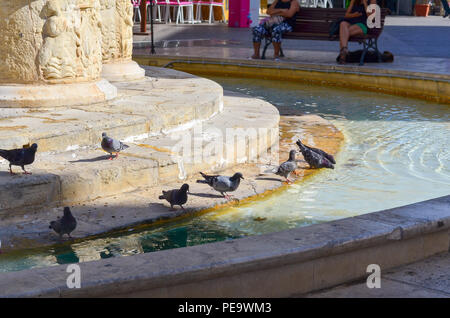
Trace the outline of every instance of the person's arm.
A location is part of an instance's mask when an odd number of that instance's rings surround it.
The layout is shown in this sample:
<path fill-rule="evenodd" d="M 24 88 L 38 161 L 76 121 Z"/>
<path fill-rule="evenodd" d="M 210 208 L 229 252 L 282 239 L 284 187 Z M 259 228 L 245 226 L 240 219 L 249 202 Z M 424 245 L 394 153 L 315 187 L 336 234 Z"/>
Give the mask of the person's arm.
<path fill-rule="evenodd" d="M 281 10 L 279 9 L 275 9 L 276 3 L 277 5 L 278 0 L 275 0 L 270 6 L 267 11 L 267 15 L 268 14 L 271 16 L 278 13 L 276 12 Z"/>
<path fill-rule="evenodd" d="M 293 0 L 289 9 L 283 9 L 283 10 L 279 15 L 284 17 L 287 18 L 291 18 L 295 13 L 299 11 L 300 7 L 299 8 L 299 4 L 297 0 Z"/>
<path fill-rule="evenodd" d="M 344 17 L 346 18 L 350 18 L 362 16 L 362 14 L 358 12 L 352 13 L 353 6 L 354 4 L 354 0 L 351 0 L 349 7 L 347 9 L 346 13 Z"/>

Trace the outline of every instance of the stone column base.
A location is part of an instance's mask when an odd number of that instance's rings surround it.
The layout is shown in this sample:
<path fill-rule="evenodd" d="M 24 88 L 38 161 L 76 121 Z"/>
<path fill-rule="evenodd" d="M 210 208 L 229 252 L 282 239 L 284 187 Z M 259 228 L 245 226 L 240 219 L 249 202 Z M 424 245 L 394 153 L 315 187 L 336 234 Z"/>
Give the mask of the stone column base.
<path fill-rule="evenodd" d="M 137 63 L 133 61 L 128 62 L 103 64 L 102 73 L 102 77 L 112 82 L 127 81 L 143 79 L 145 76 L 145 70 L 140 67 Z"/>
<path fill-rule="evenodd" d="M 0 85 L 0 108 L 28 108 L 49 107 L 68 106 L 83 105 L 107 101 L 117 96 L 117 88 L 104 79 L 93 82 L 86 82 L 63 84 L 34 84 L 18 84 Z"/>

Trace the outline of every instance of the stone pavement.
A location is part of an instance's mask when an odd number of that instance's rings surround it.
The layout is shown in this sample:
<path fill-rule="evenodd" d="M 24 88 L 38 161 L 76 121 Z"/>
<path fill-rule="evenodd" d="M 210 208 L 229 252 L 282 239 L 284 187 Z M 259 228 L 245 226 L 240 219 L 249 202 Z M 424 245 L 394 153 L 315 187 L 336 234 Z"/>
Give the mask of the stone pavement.
<path fill-rule="evenodd" d="M 381 51 L 389 51 L 393 53 L 395 58 L 393 63 L 373 64 L 366 64 L 365 67 L 397 69 L 421 72 L 429 72 L 450 75 L 450 41 L 449 37 L 450 25 L 450 19 L 437 16 L 430 16 L 426 18 L 405 16 L 387 16 L 383 32 L 379 39 L 379 47 Z M 190 25 L 156 24 L 154 38 L 156 45 L 156 54 L 161 55 L 222 58 L 229 59 L 246 59 L 250 57 L 252 44 L 250 30 L 245 28 L 229 28 L 226 24 L 218 23 L 213 25 L 203 24 Z M 292 62 L 328 64 L 336 64 L 335 59 L 339 50 L 339 41 L 284 40 L 283 46 L 287 61 Z M 134 35 L 134 54 L 139 55 L 150 54 L 149 46 L 151 37 Z M 350 43 L 349 50 L 356 50 L 363 47 L 356 43 Z M 267 57 L 271 59 L 273 52 L 271 47 L 267 53 Z M 135 32 L 139 27 L 135 25 Z"/>
<path fill-rule="evenodd" d="M 368 289 L 365 281 L 341 285 L 333 288 L 305 295 L 306 297 L 319 298 L 325 298 L 329 297 L 336 298 L 359 297 L 366 298 L 374 298 L 378 297 L 387 298 L 407 297 L 446 298 L 450 298 L 450 277 L 449 273 L 450 263 L 450 253 L 443 253 L 418 262 L 392 269 L 384 273 L 381 268 L 381 288 Z"/>

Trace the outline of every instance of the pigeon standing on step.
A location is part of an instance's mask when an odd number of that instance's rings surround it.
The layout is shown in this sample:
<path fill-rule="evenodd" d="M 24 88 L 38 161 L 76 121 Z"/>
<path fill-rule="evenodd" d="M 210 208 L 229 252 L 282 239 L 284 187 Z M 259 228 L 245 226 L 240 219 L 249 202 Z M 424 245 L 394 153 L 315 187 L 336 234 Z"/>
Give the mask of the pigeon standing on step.
<path fill-rule="evenodd" d="M 300 147 L 300 143 L 301 144 L 305 147 L 321 155 L 329 160 L 332 164 L 336 164 L 336 162 L 333 156 L 324 151 L 320 149 L 308 146 L 302 143 L 300 139 L 296 142 L 299 147 Z"/>
<path fill-rule="evenodd" d="M 102 133 L 102 140 L 101 145 L 103 150 L 109 153 L 112 156 L 108 159 L 110 160 L 114 159 L 112 153 L 116 153 L 115 159 L 116 158 L 118 158 L 119 152 L 125 149 L 129 148 L 129 146 L 115 139 L 108 137 L 106 133 Z"/>
<path fill-rule="evenodd" d="M 197 180 L 197 183 L 203 183 L 207 184 L 215 190 L 221 193 L 225 198 L 230 199 L 230 196 L 225 192 L 230 192 L 234 191 L 239 187 L 241 179 L 244 179 L 242 174 L 239 172 L 235 173 L 232 177 L 217 175 L 207 175 L 201 172 L 200 173 L 205 180 Z"/>
<path fill-rule="evenodd" d="M 305 160 L 309 165 L 312 168 L 318 169 L 319 168 L 327 168 L 334 169 L 334 165 L 330 162 L 331 161 L 321 154 L 317 153 L 310 149 L 305 146 L 299 140 L 296 142 L 299 147 L 302 154 Z"/>
<path fill-rule="evenodd" d="M 77 221 L 76 220 L 73 216 L 69 207 L 65 207 L 64 209 L 64 213 L 62 218 L 59 218 L 55 221 L 50 222 L 50 224 L 49 228 L 54 230 L 55 232 L 59 234 L 59 235 L 61 239 L 64 234 L 66 234 L 71 238 L 72 238 L 70 234 L 70 233 L 74 231 L 77 225 Z"/>
<path fill-rule="evenodd" d="M 281 164 L 278 168 L 275 174 L 285 177 L 287 182 L 289 183 L 293 182 L 289 179 L 290 174 L 295 171 L 297 167 L 297 163 L 295 160 L 295 156 L 296 152 L 295 150 L 291 150 L 289 154 L 289 159 Z"/>
<path fill-rule="evenodd" d="M 12 175 L 16 174 L 12 172 L 12 165 L 19 166 L 23 168 L 24 174 L 32 174 L 25 170 L 25 165 L 29 165 L 33 163 L 35 159 L 35 155 L 38 147 L 39 146 L 35 143 L 28 148 L 24 148 L 9 150 L 4 150 L 0 149 L 0 156 L 9 161 L 10 174 Z"/>
<path fill-rule="evenodd" d="M 158 199 L 164 200 L 164 199 L 168 201 L 169 202 L 171 206 L 171 210 L 174 210 L 173 206 L 175 205 L 179 205 L 183 210 L 184 211 L 185 210 L 183 206 L 182 205 L 186 203 L 188 198 L 187 192 L 189 191 L 189 185 L 187 184 L 183 184 L 180 189 L 176 189 L 167 191 L 162 191 L 162 195 L 158 197 L 160 198 Z"/>

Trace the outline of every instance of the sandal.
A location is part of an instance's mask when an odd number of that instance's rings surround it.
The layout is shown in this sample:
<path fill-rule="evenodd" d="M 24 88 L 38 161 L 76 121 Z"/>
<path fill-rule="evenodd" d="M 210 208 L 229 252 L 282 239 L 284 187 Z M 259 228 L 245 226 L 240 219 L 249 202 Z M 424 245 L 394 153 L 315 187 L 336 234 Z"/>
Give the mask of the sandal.
<path fill-rule="evenodd" d="M 339 64 L 345 64 L 346 62 L 346 57 L 348 53 L 347 47 L 343 47 L 342 49 L 341 47 L 339 58 Z"/>

